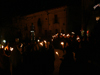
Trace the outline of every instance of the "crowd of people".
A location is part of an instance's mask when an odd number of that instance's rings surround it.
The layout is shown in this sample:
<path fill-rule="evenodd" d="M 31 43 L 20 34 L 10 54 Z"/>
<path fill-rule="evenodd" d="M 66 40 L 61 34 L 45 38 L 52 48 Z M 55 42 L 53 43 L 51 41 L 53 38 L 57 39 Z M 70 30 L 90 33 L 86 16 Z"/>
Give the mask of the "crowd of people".
<path fill-rule="evenodd" d="M 92 62 L 100 62 L 99 57 L 100 57 L 99 52 L 99 48 L 98 41 L 95 40 L 97 39 L 93 39 L 90 37 L 88 37 L 86 41 L 83 36 L 79 38 L 81 39 L 76 39 L 76 37 L 80 37 L 79 36 L 72 35 L 67 37 L 59 36 L 59 35 L 52 40 L 54 41 L 51 41 L 47 42 L 47 46 L 45 42 L 43 42 L 43 45 L 40 45 L 40 42 L 35 42 L 37 41 L 32 42 L 24 43 L 23 44 L 15 40 L 16 43 L 13 46 L 14 50 L 9 53 L 5 52 L 2 48 L 2 50 L 0 50 L 0 63 L 1 73 L 3 73 L 3 75 L 7 74 L 10 75 L 16 75 L 21 74 L 21 75 L 25 74 L 30 75 L 47 75 L 54 72 L 54 68 L 55 54 L 54 49 L 56 48 L 60 49 L 65 53 L 63 57 L 59 57 L 60 60 L 62 60 L 59 71 L 59 75 L 73 74 L 78 73 L 85 74 L 90 72 L 90 68 L 92 72 L 96 72 L 98 71 L 97 66 L 95 70 L 92 69 L 88 64 Z M 61 45 L 60 42 L 64 42 L 64 45 Z M 91 66 L 94 68 L 96 67 Z"/>
<path fill-rule="evenodd" d="M 95 74 L 99 73 L 100 68 L 99 65 L 100 62 L 99 57 L 100 59 L 99 51 L 100 47 L 99 46 L 99 40 L 95 39 L 95 38 L 90 36 L 86 38 L 81 36 L 80 39 L 78 39 L 76 38 L 80 36 L 70 35 L 72 36 L 66 37 L 55 37 L 54 40 L 54 44 L 55 48 L 58 48 L 63 50 L 63 53 L 65 49 L 66 54 L 61 58 L 59 58 L 63 61 L 62 62 L 60 66 L 59 74 L 61 75 L 65 75 L 69 74 L 67 75 L 78 74 L 90 74 L 95 73 Z M 63 40 L 64 44 L 65 45 L 61 45 L 60 42 L 62 42 Z M 58 45 L 58 46 L 56 45 L 57 43 Z M 95 65 L 94 63 L 95 61 Z"/>
<path fill-rule="evenodd" d="M 3 59 L 2 57 L 3 61 L 1 64 L 0 62 L 0 66 L 3 70 L 3 67 L 6 72 L 6 70 L 10 73 L 5 72 L 10 75 L 20 75 L 18 74 L 23 75 L 23 74 L 30 75 L 47 75 L 53 72 L 54 70 L 54 62 L 55 58 L 54 53 L 54 49 L 52 45 L 52 44 L 49 43 L 49 44 L 47 47 L 43 41 L 43 46 L 42 46 L 37 42 L 35 42 L 31 41 L 33 42 L 23 43 L 23 44 L 19 42 L 15 41 L 17 42 L 13 45 L 14 50 L 13 51 L 7 50 L 9 51 L 4 51 L 2 48 L 2 56 L 5 56 L 6 58 L 4 61 L 4 57 Z M 6 65 L 4 64 L 10 65 L 8 66 L 4 66 Z M 1 59 L 0 61 L 1 62 Z M 4 63 L 5 61 L 5 64 Z"/>

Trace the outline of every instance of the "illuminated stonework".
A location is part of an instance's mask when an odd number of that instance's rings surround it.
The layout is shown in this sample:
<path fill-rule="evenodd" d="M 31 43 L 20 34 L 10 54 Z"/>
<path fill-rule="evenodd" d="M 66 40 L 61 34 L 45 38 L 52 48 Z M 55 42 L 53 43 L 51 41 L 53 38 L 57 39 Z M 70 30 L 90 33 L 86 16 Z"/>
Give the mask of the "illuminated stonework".
<path fill-rule="evenodd" d="M 48 10 L 46 10 L 35 13 L 24 16 L 20 16 L 13 18 L 13 25 L 19 28 L 19 30 L 20 28 L 23 35 L 21 36 L 25 36 L 26 38 L 26 36 L 30 38 L 31 37 L 32 37 L 30 34 L 30 32 L 34 32 L 31 30 L 31 26 L 33 23 L 34 27 L 35 37 L 39 37 L 44 36 L 47 34 L 47 36 L 51 34 L 51 35 L 56 33 L 56 29 L 57 29 L 59 33 L 61 29 L 62 31 L 63 29 L 64 33 L 67 33 L 67 28 L 66 30 L 67 24 L 67 19 L 68 21 L 67 17 L 67 6 L 63 6 L 61 7 Z M 27 27 L 27 30 L 25 30 L 25 27 Z M 57 20 L 57 22 L 54 21 Z M 65 25 L 63 25 L 64 22 Z M 63 10 L 65 10 L 66 8 L 66 11 Z M 56 18 L 55 16 L 56 14 Z M 50 31 L 52 32 L 49 32 Z"/>

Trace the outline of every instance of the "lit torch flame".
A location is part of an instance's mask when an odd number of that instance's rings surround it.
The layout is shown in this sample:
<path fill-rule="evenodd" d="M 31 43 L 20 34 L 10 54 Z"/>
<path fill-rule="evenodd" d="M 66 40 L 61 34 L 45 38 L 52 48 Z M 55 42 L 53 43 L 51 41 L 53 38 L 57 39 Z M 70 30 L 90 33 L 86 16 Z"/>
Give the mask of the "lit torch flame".
<path fill-rule="evenodd" d="M 7 45 L 4 49 L 4 50 L 8 50 L 8 46 Z"/>
<path fill-rule="evenodd" d="M 65 36 L 65 34 L 62 35 Z"/>
<path fill-rule="evenodd" d="M 59 34 L 62 35 L 62 33 Z"/>
<path fill-rule="evenodd" d="M 75 34 L 73 31 L 72 34 Z"/>
<path fill-rule="evenodd" d="M 81 38 L 77 37 L 76 40 L 79 40 Z"/>
<path fill-rule="evenodd" d="M 70 34 L 65 35 L 68 37 L 69 35 Z"/>
<path fill-rule="evenodd" d="M 10 51 L 13 51 L 13 49 L 14 48 L 10 47 Z"/>
<path fill-rule="evenodd" d="M 57 52 L 56 53 L 59 57 L 59 53 Z"/>
<path fill-rule="evenodd" d="M 46 43 L 46 40 L 44 40 L 44 43 Z"/>
<path fill-rule="evenodd" d="M 64 45 L 64 42 L 61 42 L 61 45 Z"/>
<path fill-rule="evenodd" d="M 40 42 L 39 38 L 37 41 Z"/>
<path fill-rule="evenodd" d="M 43 46 L 43 42 L 40 42 L 40 45 Z"/>
<path fill-rule="evenodd" d="M 4 46 L 2 44 L 2 48 L 4 48 Z"/>

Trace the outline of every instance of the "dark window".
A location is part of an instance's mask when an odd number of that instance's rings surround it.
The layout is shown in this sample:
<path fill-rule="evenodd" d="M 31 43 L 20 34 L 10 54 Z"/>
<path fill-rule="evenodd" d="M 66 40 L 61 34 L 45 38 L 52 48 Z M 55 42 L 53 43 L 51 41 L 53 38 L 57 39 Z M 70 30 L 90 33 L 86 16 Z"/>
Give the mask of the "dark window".
<path fill-rule="evenodd" d="M 38 26 L 41 27 L 42 26 L 40 17 L 38 20 Z"/>
<path fill-rule="evenodd" d="M 28 30 L 27 25 L 26 23 L 25 30 Z"/>
<path fill-rule="evenodd" d="M 17 23 L 17 20 L 15 20 L 15 23 Z"/>
<path fill-rule="evenodd" d="M 49 15 L 49 13 L 46 14 Z"/>
<path fill-rule="evenodd" d="M 65 23 L 62 24 L 65 25 Z"/>
<path fill-rule="evenodd" d="M 30 24 L 33 25 L 33 24 L 34 23 Z"/>
<path fill-rule="evenodd" d="M 52 34 L 52 30 L 49 31 L 49 36 L 53 35 Z"/>
<path fill-rule="evenodd" d="M 50 29 L 50 34 L 52 32 Z"/>
<path fill-rule="evenodd" d="M 58 18 L 56 14 L 55 16 L 54 23 L 58 23 Z"/>
<path fill-rule="evenodd" d="M 56 29 L 56 33 L 58 33 L 58 29 Z"/>
<path fill-rule="evenodd" d="M 46 19 L 47 21 L 47 18 Z"/>
<path fill-rule="evenodd" d="M 45 35 L 47 35 L 47 30 L 45 30 Z"/>
<path fill-rule="evenodd" d="M 52 34 L 52 31 L 50 29 L 50 34 Z"/>
<path fill-rule="evenodd" d="M 34 30 L 34 26 L 32 22 L 31 26 L 31 30 Z"/>
<path fill-rule="evenodd" d="M 64 33 L 64 30 L 61 30 L 62 33 Z"/>

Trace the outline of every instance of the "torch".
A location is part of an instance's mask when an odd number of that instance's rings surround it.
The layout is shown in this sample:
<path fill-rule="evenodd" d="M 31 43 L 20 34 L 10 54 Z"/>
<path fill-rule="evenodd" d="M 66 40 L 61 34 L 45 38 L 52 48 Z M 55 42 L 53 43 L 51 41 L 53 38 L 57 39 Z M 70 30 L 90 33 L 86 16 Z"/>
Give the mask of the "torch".
<path fill-rule="evenodd" d="M 59 53 L 58 52 L 54 52 L 57 53 L 55 54 L 59 56 Z"/>
<path fill-rule="evenodd" d="M 10 51 L 13 51 L 13 49 L 14 48 L 10 47 Z"/>
<path fill-rule="evenodd" d="M 64 48 L 64 42 L 61 42 L 62 47 Z"/>

